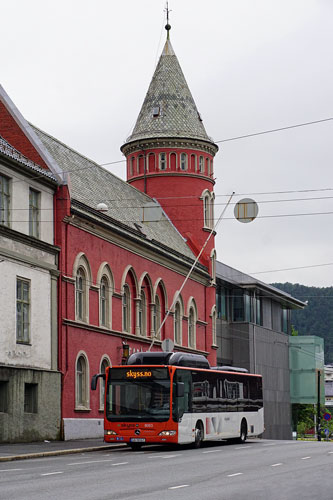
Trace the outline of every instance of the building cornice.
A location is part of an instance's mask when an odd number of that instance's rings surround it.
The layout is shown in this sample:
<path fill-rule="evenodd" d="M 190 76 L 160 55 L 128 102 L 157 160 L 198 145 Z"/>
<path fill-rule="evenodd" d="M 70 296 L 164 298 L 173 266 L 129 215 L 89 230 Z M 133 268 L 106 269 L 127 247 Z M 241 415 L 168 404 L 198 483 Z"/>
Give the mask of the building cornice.
<path fill-rule="evenodd" d="M 60 251 L 59 247 L 30 236 L 12 229 L 9 227 L 0 224 L 0 235 L 6 238 L 19 242 L 37 249 L 42 250 L 54 255 L 58 255 Z"/>
<path fill-rule="evenodd" d="M 169 136 L 171 137 L 159 137 L 135 140 L 125 144 L 120 148 L 123 154 L 126 156 L 132 153 L 146 150 L 166 148 L 189 149 L 204 151 L 214 156 L 217 152 L 219 148 L 213 142 L 190 138 L 182 138 Z"/>

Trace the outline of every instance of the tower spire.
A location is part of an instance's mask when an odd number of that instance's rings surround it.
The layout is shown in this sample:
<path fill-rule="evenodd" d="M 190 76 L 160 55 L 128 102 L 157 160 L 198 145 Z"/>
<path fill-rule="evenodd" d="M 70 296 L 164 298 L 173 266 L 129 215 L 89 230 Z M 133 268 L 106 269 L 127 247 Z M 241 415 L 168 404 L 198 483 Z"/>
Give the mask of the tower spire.
<path fill-rule="evenodd" d="M 165 26 L 166 31 L 167 29 L 167 40 L 171 39 L 170 38 L 170 34 L 169 34 L 171 29 L 171 25 L 169 23 L 169 12 L 172 12 L 169 9 L 168 5 L 168 1 L 167 0 L 165 9 L 166 13 L 167 23 Z"/>

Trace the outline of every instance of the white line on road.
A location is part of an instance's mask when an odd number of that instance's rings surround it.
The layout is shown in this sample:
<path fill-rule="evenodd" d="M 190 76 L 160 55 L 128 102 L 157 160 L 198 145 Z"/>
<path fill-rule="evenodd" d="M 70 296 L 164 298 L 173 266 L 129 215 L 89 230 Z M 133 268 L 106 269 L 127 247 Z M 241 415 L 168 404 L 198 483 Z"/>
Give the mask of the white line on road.
<path fill-rule="evenodd" d="M 167 488 L 170 490 L 182 488 L 190 486 L 186 484 L 182 485 L 180 485 Z"/>
<path fill-rule="evenodd" d="M 311 459 L 311 457 L 309 456 L 305 457 L 300 458 L 303 460 Z"/>
<path fill-rule="evenodd" d="M 205 451 L 201 452 L 204 454 L 209 453 L 221 452 L 223 450 L 217 449 L 219 450 L 213 450 Z"/>
<path fill-rule="evenodd" d="M 280 466 L 283 464 L 281 463 L 275 463 L 277 464 L 272 464 L 271 467 L 275 467 Z"/>
<path fill-rule="evenodd" d="M 243 449 L 248 449 L 252 447 L 251 445 L 247 446 L 241 445 L 243 446 L 237 447 L 234 448 L 237 450 L 242 449 L 245 450 Z"/>
<path fill-rule="evenodd" d="M 20 471 L 24 469 L 22 469 L 16 468 L 18 469 L 8 469 L 0 470 L 0 472 L 5 472 Z"/>
<path fill-rule="evenodd" d="M 232 477 L 241 475 L 244 473 L 239 472 L 237 473 L 236 473 L 228 475 L 228 477 Z"/>
<path fill-rule="evenodd" d="M 52 475 L 61 474 L 65 473 L 62 471 L 57 472 L 46 473 L 40 474 L 43 476 L 47 476 Z"/>
<path fill-rule="evenodd" d="M 115 459 L 105 459 L 101 460 L 85 461 L 84 462 L 70 463 L 66 465 L 79 465 L 88 464 L 97 463 L 110 462 L 114 460 Z"/>
<path fill-rule="evenodd" d="M 162 458 L 166 459 L 178 457 L 183 455 L 179 454 L 176 454 L 178 455 L 172 455 L 162 456 Z"/>
<path fill-rule="evenodd" d="M 261 445 L 263 446 L 273 446 L 277 444 L 275 443 L 270 443 L 266 444 Z"/>
<path fill-rule="evenodd" d="M 121 463 L 115 463 L 111 465 L 114 466 L 129 464 L 127 463 L 129 462 L 123 462 Z"/>
<path fill-rule="evenodd" d="M 333 454 L 333 451 L 329 452 L 327 453 L 329 454 Z"/>

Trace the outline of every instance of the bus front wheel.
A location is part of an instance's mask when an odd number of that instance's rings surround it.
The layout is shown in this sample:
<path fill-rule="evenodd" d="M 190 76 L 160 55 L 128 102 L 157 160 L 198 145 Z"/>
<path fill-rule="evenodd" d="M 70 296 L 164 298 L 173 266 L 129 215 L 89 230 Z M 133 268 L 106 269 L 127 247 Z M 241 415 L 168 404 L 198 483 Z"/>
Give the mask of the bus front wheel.
<path fill-rule="evenodd" d="M 141 443 L 131 443 L 129 444 L 132 450 L 135 451 L 139 451 L 141 449 L 142 445 Z"/>
<path fill-rule="evenodd" d="M 195 435 L 194 448 L 200 448 L 204 438 L 204 431 L 202 422 L 198 421 L 196 425 L 195 431 Z"/>

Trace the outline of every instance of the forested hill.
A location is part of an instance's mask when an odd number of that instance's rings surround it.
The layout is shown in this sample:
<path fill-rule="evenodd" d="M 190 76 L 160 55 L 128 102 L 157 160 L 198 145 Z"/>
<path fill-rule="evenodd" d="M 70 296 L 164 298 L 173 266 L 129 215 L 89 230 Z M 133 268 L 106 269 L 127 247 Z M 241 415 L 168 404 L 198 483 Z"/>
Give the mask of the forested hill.
<path fill-rule="evenodd" d="M 292 310 L 292 324 L 297 331 L 299 335 L 315 335 L 324 338 L 325 348 L 325 364 L 333 363 L 333 287 L 327 287 L 323 288 L 317 287 L 310 287 L 298 284 L 286 283 L 272 283 L 272 285 L 290 294 L 294 297 L 304 302 L 308 301 L 307 307 L 303 310 Z"/>

